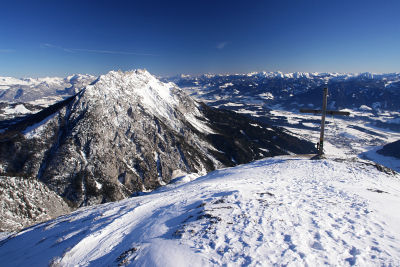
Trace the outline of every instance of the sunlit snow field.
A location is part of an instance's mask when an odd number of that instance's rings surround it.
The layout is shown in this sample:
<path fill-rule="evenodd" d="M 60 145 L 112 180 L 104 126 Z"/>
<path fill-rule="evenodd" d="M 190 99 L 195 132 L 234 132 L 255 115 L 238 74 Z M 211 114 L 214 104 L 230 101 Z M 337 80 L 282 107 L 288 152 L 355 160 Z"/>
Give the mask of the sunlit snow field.
<path fill-rule="evenodd" d="M 241 166 L 215 171 L 203 177 L 183 177 L 176 179 L 173 183 L 151 193 L 118 202 L 83 208 L 69 215 L 31 227 L 5 240 L 0 243 L 0 261 L 6 266 L 121 266 L 210 266 L 233 265 L 260 266 L 282 265 L 301 266 L 305 265 L 314 266 L 328 265 L 333 266 L 398 266 L 400 262 L 400 214 L 400 177 L 387 174 L 377 170 L 374 166 L 358 162 L 344 162 L 329 160 L 314 161 L 306 159 L 296 159 L 285 156 L 257 161 Z"/>

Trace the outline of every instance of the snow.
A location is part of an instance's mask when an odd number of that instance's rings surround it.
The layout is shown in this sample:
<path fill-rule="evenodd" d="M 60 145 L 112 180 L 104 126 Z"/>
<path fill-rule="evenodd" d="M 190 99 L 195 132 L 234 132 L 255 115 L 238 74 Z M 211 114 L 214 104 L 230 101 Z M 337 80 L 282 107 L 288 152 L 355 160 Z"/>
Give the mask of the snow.
<path fill-rule="evenodd" d="M 8 107 L 7 106 L 4 110 L 4 113 L 7 114 L 28 114 L 33 112 L 28 109 L 22 104 L 19 104 L 12 108 Z"/>
<path fill-rule="evenodd" d="M 400 124 L 400 118 L 398 117 L 394 118 L 391 118 L 385 121 L 386 123 L 399 124 Z"/>
<path fill-rule="evenodd" d="M 73 213 L 24 230 L 1 244 L 0 259 L 5 266 L 43 266 L 51 264 L 62 266 L 115 266 L 120 265 L 143 266 L 215 266 L 228 265 L 265 266 L 280 265 L 301 266 L 307 265 L 316 266 L 324 265 L 337 266 L 355 265 L 362 266 L 398 266 L 400 262 L 400 213 L 393 212 L 400 209 L 400 175 L 388 175 L 365 163 L 328 160 L 310 160 L 291 157 L 275 157 L 236 167 L 216 171 L 185 183 L 177 181 L 151 193 L 117 202 L 79 209 Z"/>
<path fill-rule="evenodd" d="M 36 85 L 38 82 L 33 79 L 21 79 L 10 77 L 0 77 L 0 85 L 30 85 L 33 81 Z"/>
<path fill-rule="evenodd" d="M 145 70 L 135 70 L 130 72 L 112 71 L 105 75 L 100 76 L 99 81 L 92 85 L 86 86 L 86 94 L 91 95 L 99 95 L 103 94 L 106 100 L 113 100 L 125 94 L 139 97 L 144 107 L 153 114 L 172 120 L 174 117 L 172 107 L 178 104 L 176 100 L 175 100 L 171 91 L 173 87 L 173 83 L 163 83 L 159 81 L 153 76 Z M 121 88 L 131 88 L 132 91 L 121 90 Z"/>
<path fill-rule="evenodd" d="M 342 132 L 344 133 L 341 133 L 338 135 L 344 138 L 352 139 L 356 140 L 360 139 L 355 135 L 351 134 L 347 132 Z"/>
<path fill-rule="evenodd" d="M 324 148 L 327 157 L 350 159 L 356 157 L 372 160 L 385 166 L 400 171 L 399 164 L 392 158 L 382 156 L 371 151 L 375 147 L 375 151 L 384 145 L 400 139 L 400 133 L 395 130 L 380 128 L 373 125 L 374 121 L 380 122 L 392 119 L 399 115 L 400 113 L 392 111 L 385 111 L 376 116 L 364 111 L 345 109 L 341 110 L 351 112 L 351 116 L 329 116 L 326 118 Z M 319 140 L 320 134 L 320 124 L 321 116 L 288 111 L 284 110 L 277 106 L 268 113 L 274 119 L 280 120 L 284 119 L 287 123 L 282 126 L 299 137 L 315 143 Z"/>
<path fill-rule="evenodd" d="M 99 190 L 103 189 L 102 188 L 102 184 L 97 181 L 95 181 L 96 188 Z"/>
<path fill-rule="evenodd" d="M 33 101 L 29 101 L 28 103 L 34 105 L 39 105 L 43 107 L 47 107 L 55 103 L 63 100 L 63 97 L 59 96 L 47 96 L 45 97 L 39 98 Z"/>
<path fill-rule="evenodd" d="M 11 235 L 14 233 L 10 232 L 0 232 L 0 242 L 4 240 L 5 239 L 6 239 Z"/>
<path fill-rule="evenodd" d="M 178 105 L 182 104 L 177 95 L 176 90 L 181 94 L 185 94 L 171 82 L 167 83 L 160 82 L 157 78 L 152 75 L 146 70 L 139 69 L 125 72 L 119 71 L 111 71 L 104 75 L 100 76 L 98 81 L 92 85 L 88 85 L 85 90 L 85 95 L 93 101 L 97 101 L 101 100 L 100 106 L 111 106 L 117 109 L 121 108 L 119 104 L 120 99 L 132 99 L 137 100 L 144 109 L 150 114 L 162 120 L 170 125 L 173 130 L 180 131 L 182 126 L 176 116 L 176 110 L 180 110 Z M 202 116 L 197 106 L 196 108 L 187 112 L 183 112 L 186 119 L 196 128 L 201 132 L 214 133 L 204 122 L 196 118 Z M 118 127 L 124 123 L 122 116 L 116 116 L 113 121 L 114 125 Z"/>
<path fill-rule="evenodd" d="M 193 114 L 187 113 L 185 114 L 184 114 L 187 121 L 194 127 L 201 132 L 209 134 L 215 134 L 215 132 L 208 126 L 203 122 L 196 118 Z"/>
<path fill-rule="evenodd" d="M 315 128 L 319 128 L 320 126 L 320 124 L 314 123 L 306 123 L 304 122 L 301 124 L 307 127 Z"/>
<path fill-rule="evenodd" d="M 361 110 L 367 111 L 371 111 L 373 109 L 365 105 L 362 105 L 358 108 Z"/>
<path fill-rule="evenodd" d="M 378 150 L 382 149 L 382 145 L 377 147 L 371 147 L 370 150 L 360 154 L 361 157 L 371 160 L 385 166 L 394 170 L 398 172 L 400 172 L 400 159 L 398 158 L 387 156 L 382 155 L 377 153 Z"/>
<path fill-rule="evenodd" d="M 40 137 L 41 133 L 46 129 L 47 123 L 53 119 L 55 116 L 56 118 L 57 113 L 54 113 L 43 120 L 28 127 L 23 131 L 24 136 L 28 139 Z"/>
<path fill-rule="evenodd" d="M 259 94 L 260 97 L 267 100 L 273 100 L 274 98 L 273 94 L 269 92 L 264 92 L 266 93 Z"/>
<path fill-rule="evenodd" d="M 377 78 L 381 79 L 385 81 L 385 87 L 390 86 L 391 83 L 395 83 L 399 81 L 398 77 L 400 73 L 384 73 L 380 74 L 372 73 L 343 73 L 327 72 L 323 73 L 315 72 L 294 72 L 284 73 L 280 71 L 271 72 L 267 72 L 263 71 L 263 72 L 236 73 L 234 74 L 208 74 L 199 76 L 195 76 L 187 75 L 179 77 L 180 76 L 170 77 L 171 81 L 172 80 L 186 79 L 203 77 L 208 78 L 220 77 L 233 76 L 245 76 L 250 77 L 271 78 L 300 79 L 302 78 L 307 79 L 313 79 L 318 78 L 323 80 L 327 82 L 330 80 L 347 80 L 353 78 L 361 77 L 371 78 L 369 79 Z M 384 80 L 388 78 L 390 80 Z"/>
<path fill-rule="evenodd" d="M 223 85 L 219 86 L 219 88 L 224 89 L 230 86 L 234 86 L 234 84 L 230 83 L 226 83 Z"/>

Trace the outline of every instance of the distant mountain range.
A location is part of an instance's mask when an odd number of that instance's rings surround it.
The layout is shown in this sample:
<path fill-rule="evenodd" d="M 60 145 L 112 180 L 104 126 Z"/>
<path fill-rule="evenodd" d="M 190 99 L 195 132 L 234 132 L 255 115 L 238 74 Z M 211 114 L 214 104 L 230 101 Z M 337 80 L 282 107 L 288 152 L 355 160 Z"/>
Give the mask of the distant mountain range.
<path fill-rule="evenodd" d="M 84 87 L 96 79 L 96 77 L 91 75 L 76 74 L 63 78 L 56 77 L 38 78 L 26 78 L 0 77 L 0 102 L 27 102 L 42 99 L 61 98 L 75 94 L 81 90 Z"/>
<path fill-rule="evenodd" d="M 255 105 L 263 107 L 259 115 L 264 115 L 263 111 L 273 108 L 277 105 L 286 109 L 297 109 L 301 107 L 313 107 L 317 108 L 321 106 L 322 88 L 327 86 L 329 90 L 329 97 L 330 108 L 341 109 L 347 108 L 354 109 L 368 109 L 379 112 L 384 110 L 395 111 L 400 111 L 400 73 L 381 74 L 365 73 L 357 74 L 335 73 L 313 73 L 297 72 L 293 73 L 271 72 L 256 72 L 244 74 L 206 74 L 195 76 L 181 74 L 173 77 L 163 77 L 159 80 L 166 82 L 173 82 L 196 98 L 214 107 L 219 107 L 236 111 L 240 109 L 253 110 Z M 95 80 L 95 76 L 78 74 L 62 78 L 34 78 L 19 79 L 8 77 L 0 77 L 0 119 L 7 119 L 35 112 L 75 94 Z"/>
<path fill-rule="evenodd" d="M 190 91 L 193 96 L 205 101 L 211 105 L 236 110 L 243 107 L 229 105 L 229 103 L 241 104 L 248 107 L 255 103 L 264 105 L 270 108 L 276 105 L 289 109 L 297 109 L 304 106 L 311 107 L 320 107 L 322 102 L 322 87 L 329 87 L 330 107 L 336 109 L 353 108 L 369 108 L 375 110 L 400 110 L 400 73 L 382 74 L 365 73 L 357 74 L 322 73 L 305 73 L 299 72 L 286 74 L 279 72 L 258 72 L 249 74 L 217 75 L 207 74 L 198 76 L 180 75 L 164 79 L 175 82 L 177 85 Z"/>

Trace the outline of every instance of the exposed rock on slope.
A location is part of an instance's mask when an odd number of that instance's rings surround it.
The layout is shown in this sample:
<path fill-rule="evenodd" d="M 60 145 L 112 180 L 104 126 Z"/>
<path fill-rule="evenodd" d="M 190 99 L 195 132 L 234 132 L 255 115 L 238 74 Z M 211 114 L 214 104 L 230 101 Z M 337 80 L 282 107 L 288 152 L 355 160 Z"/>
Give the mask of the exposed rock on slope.
<path fill-rule="evenodd" d="M 77 95 L 17 122 L 10 121 L 2 124 L 0 131 L 0 171 L 9 174 L 36 176 L 60 195 L 65 197 L 77 206 L 88 205 L 122 199 L 136 192 L 155 188 L 168 182 L 175 176 L 191 172 L 204 173 L 213 169 L 247 162 L 266 156 L 291 153 L 309 153 L 315 151 L 313 145 L 293 137 L 279 129 L 256 123 L 235 113 L 215 110 L 196 102 L 172 83 L 162 83 L 145 70 L 126 72 L 112 71 L 100 77 Z"/>
<path fill-rule="evenodd" d="M 71 210 L 65 201 L 45 185 L 36 179 L 31 179 L 15 177 L 8 177 L 0 176 L 0 215 L 1 219 L 0 224 L 0 231 L 15 231 L 39 222 L 45 221 L 70 212 Z"/>

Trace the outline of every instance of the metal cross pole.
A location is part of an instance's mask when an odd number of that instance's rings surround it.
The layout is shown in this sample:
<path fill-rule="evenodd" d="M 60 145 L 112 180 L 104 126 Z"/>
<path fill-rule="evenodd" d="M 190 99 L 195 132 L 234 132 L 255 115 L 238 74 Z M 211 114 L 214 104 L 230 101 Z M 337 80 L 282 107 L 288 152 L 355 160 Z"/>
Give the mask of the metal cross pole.
<path fill-rule="evenodd" d="M 323 144 L 324 138 L 325 122 L 326 114 L 333 115 L 343 115 L 347 116 L 351 114 L 348 112 L 329 110 L 327 110 L 327 104 L 328 88 L 324 88 L 323 97 L 323 101 L 322 110 L 304 109 L 300 109 L 300 112 L 303 113 L 322 114 L 321 121 L 321 125 L 320 138 L 319 143 L 317 143 L 318 154 L 321 156 L 324 152 L 323 151 Z"/>
<path fill-rule="evenodd" d="M 323 99 L 322 111 L 321 124 L 320 138 L 319 145 L 319 155 L 322 155 L 323 153 L 323 146 L 324 134 L 325 124 L 326 112 L 327 104 L 328 88 L 324 88 Z"/>

